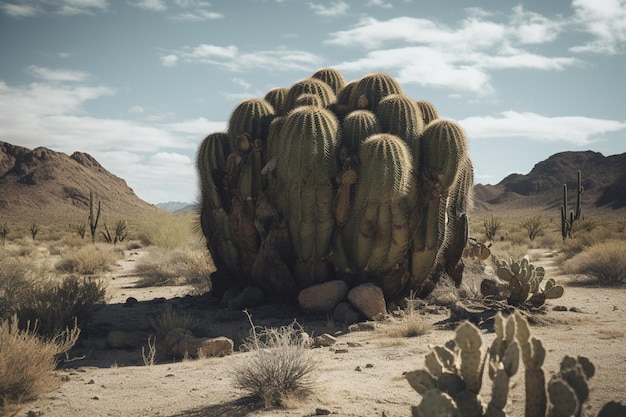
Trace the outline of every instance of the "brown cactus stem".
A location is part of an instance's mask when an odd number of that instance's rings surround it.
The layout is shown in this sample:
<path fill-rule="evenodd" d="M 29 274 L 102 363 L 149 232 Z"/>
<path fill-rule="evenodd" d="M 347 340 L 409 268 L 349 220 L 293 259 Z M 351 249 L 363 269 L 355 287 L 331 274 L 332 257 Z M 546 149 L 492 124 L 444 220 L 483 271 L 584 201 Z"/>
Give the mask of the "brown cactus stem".
<path fill-rule="evenodd" d="M 584 189 L 583 188 L 582 183 L 581 172 L 579 169 L 577 172 L 577 195 L 576 208 L 575 213 L 574 220 L 576 220 L 580 219 L 581 215 L 581 196 Z"/>
<path fill-rule="evenodd" d="M 357 177 L 356 171 L 351 169 L 343 171 L 336 175 L 336 180 L 339 187 L 336 194 L 334 208 L 337 225 L 344 226 L 347 222 L 350 211 L 350 199 L 351 187 L 356 183 Z"/>

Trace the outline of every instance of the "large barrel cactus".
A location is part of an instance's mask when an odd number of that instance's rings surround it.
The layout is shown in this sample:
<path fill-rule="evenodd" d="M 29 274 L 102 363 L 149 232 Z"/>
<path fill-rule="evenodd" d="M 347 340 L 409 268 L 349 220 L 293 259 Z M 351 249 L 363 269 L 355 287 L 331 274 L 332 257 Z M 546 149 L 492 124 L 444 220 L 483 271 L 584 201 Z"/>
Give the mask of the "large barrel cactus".
<path fill-rule="evenodd" d="M 407 97 L 397 81 L 388 74 L 376 73 L 346 83 L 338 70 L 324 68 L 290 86 L 271 89 L 263 99 L 247 99 L 234 108 L 227 133 L 210 133 L 199 148 L 197 162 L 201 193 L 200 224 L 217 269 L 212 277 L 213 291 L 218 295 L 230 287 L 258 286 L 270 297 L 292 302 L 300 291 L 312 285 L 342 279 L 351 287 L 366 283 L 378 285 L 388 300 L 413 291 L 424 297 L 443 274 L 450 275 L 457 284 L 461 283 L 463 267 L 460 255 L 467 241 L 473 170 L 463 129 L 453 121 L 440 119 L 432 103 Z"/>

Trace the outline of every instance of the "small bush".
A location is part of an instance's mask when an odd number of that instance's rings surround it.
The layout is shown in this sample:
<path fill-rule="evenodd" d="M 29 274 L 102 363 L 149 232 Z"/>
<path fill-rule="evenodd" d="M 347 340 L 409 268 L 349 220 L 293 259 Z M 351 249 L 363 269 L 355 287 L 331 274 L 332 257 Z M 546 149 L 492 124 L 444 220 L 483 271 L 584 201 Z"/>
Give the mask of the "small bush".
<path fill-rule="evenodd" d="M 140 287 L 164 286 L 169 285 L 191 285 L 195 287 L 197 293 L 202 293 L 207 292 L 210 288 L 210 274 L 215 270 L 212 260 L 206 250 L 176 250 L 152 249 L 150 254 L 138 261 L 134 269 L 134 273 L 141 278 L 135 286 Z"/>
<path fill-rule="evenodd" d="M 61 333 L 49 339 L 41 339 L 34 328 L 27 324 L 25 329 L 21 329 L 17 317 L 13 315 L 12 319 L 0 320 L 0 407 L 13 403 L 36 399 L 41 394 L 55 389 L 59 382 L 53 373 L 57 363 L 56 357 L 72 348 L 78 338 L 80 331 L 76 326 L 67 329 Z"/>
<path fill-rule="evenodd" d="M 419 337 L 432 331 L 432 325 L 424 319 L 424 317 L 415 309 L 416 300 L 411 296 L 405 299 L 405 308 L 401 310 L 397 310 L 391 320 L 387 321 L 383 325 L 378 328 L 380 333 L 387 337 L 398 338 Z"/>
<path fill-rule="evenodd" d="M 94 275 L 100 273 L 109 271 L 112 264 L 120 258 L 120 253 L 110 246 L 99 244 L 91 244 L 80 247 L 76 250 L 72 250 L 56 264 L 56 270 L 61 272 L 72 273 L 83 275 Z"/>
<path fill-rule="evenodd" d="M 284 406 L 290 402 L 309 395 L 314 388 L 316 379 L 314 375 L 319 366 L 319 361 L 315 359 L 313 352 L 310 348 L 311 339 L 297 322 L 278 328 L 257 328 L 253 325 L 252 335 L 243 344 L 241 349 L 253 352 L 250 360 L 235 368 L 233 372 L 234 383 L 236 387 L 262 400 L 267 408 L 278 406 Z"/>
<path fill-rule="evenodd" d="M 189 214 L 174 214 L 159 210 L 151 212 L 140 221 L 138 227 L 138 238 L 145 247 L 151 245 L 166 249 L 172 249 L 183 248 L 192 245 L 196 239 L 194 232 L 194 217 Z"/>
<path fill-rule="evenodd" d="M 15 313 L 20 308 L 26 304 L 34 286 L 43 279 L 47 279 L 43 270 L 37 267 L 31 262 L 11 256 L 0 256 L 0 320 L 7 319 Z"/>
<path fill-rule="evenodd" d="M 71 275 L 60 282 L 46 281 L 35 286 L 23 303 L 16 312 L 21 322 L 38 323 L 37 330 L 38 334 L 44 337 L 52 337 L 76 321 L 80 327 L 85 328 L 97 306 L 105 303 L 106 289 L 101 281 L 86 278 L 80 279 Z"/>
<path fill-rule="evenodd" d="M 564 269 L 566 273 L 586 275 L 603 284 L 618 284 L 623 283 L 626 279 L 626 247 L 626 241 L 620 240 L 612 240 L 594 245 L 588 249 L 565 262 Z"/>

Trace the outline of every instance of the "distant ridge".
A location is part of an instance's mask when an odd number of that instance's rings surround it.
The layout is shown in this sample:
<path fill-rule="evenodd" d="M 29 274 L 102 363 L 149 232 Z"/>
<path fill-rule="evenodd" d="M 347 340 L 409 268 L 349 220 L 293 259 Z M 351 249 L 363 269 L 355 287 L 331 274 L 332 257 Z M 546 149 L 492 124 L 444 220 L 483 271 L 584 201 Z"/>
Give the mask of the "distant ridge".
<path fill-rule="evenodd" d="M 147 210 L 156 210 L 154 206 L 140 199 L 127 184 L 124 180 L 112 174 L 87 153 L 74 152 L 71 156 L 42 147 L 31 150 L 27 148 L 0 141 L 0 217 L 3 219 L 45 222 L 61 220 L 70 222 L 87 221 L 90 191 L 94 192 L 97 199 L 101 201 L 103 220 L 112 222 L 118 219 L 130 219 L 139 217 Z"/>
<path fill-rule="evenodd" d="M 155 206 L 161 209 L 173 213 L 181 213 L 194 211 L 194 204 L 186 202 L 175 202 L 171 202 L 159 203 Z"/>
<path fill-rule="evenodd" d="M 522 207 L 526 205 L 545 208 L 559 207 L 562 200 L 562 190 L 563 184 L 567 184 L 569 190 L 574 190 L 577 182 L 577 171 L 581 170 L 584 190 L 583 197 L 586 205 L 597 208 L 617 209 L 626 207 L 626 153 L 617 155 L 605 156 L 599 152 L 587 151 L 573 152 L 575 151 L 556 153 L 547 159 L 536 164 L 528 174 L 511 174 L 496 185 L 487 185 L 477 184 L 474 188 L 475 199 L 478 209 L 488 209 L 503 205 L 508 205 Z"/>

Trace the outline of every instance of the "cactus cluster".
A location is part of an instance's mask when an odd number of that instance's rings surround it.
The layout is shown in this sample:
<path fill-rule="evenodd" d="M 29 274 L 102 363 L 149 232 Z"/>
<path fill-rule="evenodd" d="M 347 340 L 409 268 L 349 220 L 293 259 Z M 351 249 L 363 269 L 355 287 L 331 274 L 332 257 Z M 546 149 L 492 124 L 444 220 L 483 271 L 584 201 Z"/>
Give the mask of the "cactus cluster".
<path fill-rule="evenodd" d="M 501 260 L 492 254 L 492 260 L 495 266 L 496 274 L 500 280 L 504 282 L 507 294 L 507 302 L 512 305 L 517 306 L 527 303 L 534 307 L 539 307 L 543 305 L 547 299 L 553 299 L 560 298 L 564 292 L 564 288 L 557 284 L 553 278 L 547 279 L 544 284 L 545 271 L 543 267 L 536 267 L 529 262 L 527 258 L 522 258 L 520 262 L 512 256 L 509 262 Z M 496 293 L 497 285 L 491 280 L 485 280 L 481 286 L 483 295 L 488 296 L 501 295 Z"/>
<path fill-rule="evenodd" d="M 514 314 L 506 318 L 500 312 L 496 315 L 494 325 L 496 336 L 485 355 L 481 351 L 482 340 L 479 329 L 469 322 L 465 322 L 457 327 L 454 339 L 442 346 L 434 346 L 425 358 L 426 368 L 405 373 L 405 377 L 412 388 L 422 396 L 420 405 L 412 407 L 412 416 L 420 417 L 505 417 L 512 379 L 522 364 L 525 369 L 525 416 L 530 417 L 558 417 L 581 416 L 587 409 L 585 404 L 589 396 L 588 379 L 594 375 L 594 365 L 585 357 L 572 358 L 565 356 L 559 370 L 546 385 L 544 372 L 542 368 L 546 352 L 540 340 L 530 336 L 529 322 L 516 310 Z M 620 403 L 609 402 L 598 412 L 597 417 L 622 416 L 626 414 L 626 407 Z M 480 395 L 485 365 L 488 366 L 488 375 L 492 383 L 491 399 L 486 405 Z"/>
<path fill-rule="evenodd" d="M 212 277 L 213 291 L 218 294 L 230 287 L 259 286 L 271 297 L 294 299 L 299 290 L 334 279 L 342 279 L 352 286 L 371 281 L 380 286 L 388 298 L 413 290 L 425 296 L 434 286 L 434 276 L 447 271 L 459 284 L 462 274 L 461 255 L 468 236 L 467 212 L 471 203 L 470 192 L 473 181 L 473 167 L 467 151 L 467 140 L 461 127 L 453 121 L 440 119 L 437 110 L 428 102 L 408 97 L 394 78 L 387 74 L 375 73 L 347 83 L 339 72 L 331 68 L 324 68 L 290 86 L 271 89 L 263 99 L 246 99 L 235 108 L 229 120 L 228 131 L 209 134 L 199 147 L 197 165 L 200 184 L 200 224 L 218 271 Z"/>

